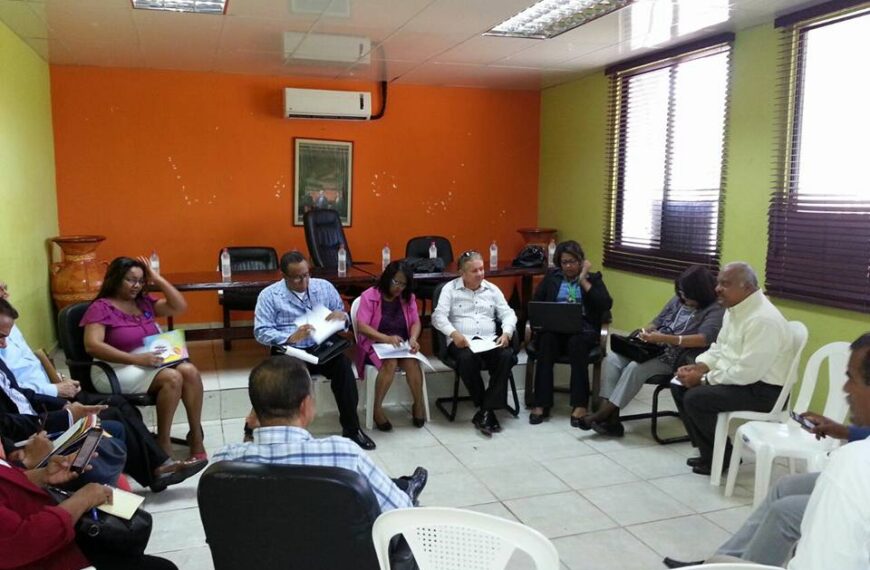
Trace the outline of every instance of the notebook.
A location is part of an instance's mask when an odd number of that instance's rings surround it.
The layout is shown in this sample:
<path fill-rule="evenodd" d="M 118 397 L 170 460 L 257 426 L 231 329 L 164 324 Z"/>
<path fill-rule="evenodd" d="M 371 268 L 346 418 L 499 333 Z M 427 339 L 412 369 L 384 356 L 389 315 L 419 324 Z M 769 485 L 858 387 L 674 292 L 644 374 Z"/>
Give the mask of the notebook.
<path fill-rule="evenodd" d="M 183 361 L 189 360 L 189 354 L 186 345 L 184 329 L 176 329 L 171 331 L 148 336 L 143 341 L 143 347 L 133 352 L 144 353 L 152 352 L 163 358 L 163 362 L 157 367 L 163 367 L 176 364 Z"/>

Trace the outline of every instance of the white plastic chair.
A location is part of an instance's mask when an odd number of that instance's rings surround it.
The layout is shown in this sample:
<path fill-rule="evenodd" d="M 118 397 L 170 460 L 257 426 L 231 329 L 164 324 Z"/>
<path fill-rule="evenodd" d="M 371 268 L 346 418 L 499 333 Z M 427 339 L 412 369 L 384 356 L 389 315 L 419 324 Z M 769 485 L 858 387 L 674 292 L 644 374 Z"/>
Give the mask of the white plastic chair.
<path fill-rule="evenodd" d="M 778 421 L 782 412 L 785 408 L 789 396 L 797 380 L 797 372 L 800 359 L 808 338 L 808 331 L 805 325 L 798 321 L 790 321 L 788 325 L 792 335 L 792 360 L 786 378 L 786 382 L 770 412 L 740 411 L 718 413 L 711 470 L 710 484 L 718 487 L 721 483 L 721 475 L 724 462 L 724 456 L 727 444 L 730 422 L 736 420 Z"/>
<path fill-rule="evenodd" d="M 378 373 L 378 369 L 372 365 L 366 364 L 364 368 L 364 378 L 366 386 L 366 429 L 371 430 L 374 424 L 373 415 L 373 406 L 375 395 L 376 378 Z M 357 330 L 357 315 L 360 299 L 359 297 L 353 300 L 350 313 L 355 340 L 359 341 L 360 336 Z M 431 421 L 430 414 L 425 371 L 420 368 L 423 375 L 422 382 L 422 389 L 423 403 L 425 410 L 425 417 L 427 422 Z M 404 375 L 404 371 L 397 368 L 396 374 Z"/>
<path fill-rule="evenodd" d="M 717 563 L 713 564 L 706 564 L 684 567 L 684 570 L 782 570 L 782 567 L 778 567 L 751 563 Z"/>
<path fill-rule="evenodd" d="M 381 570 L 389 570 L 389 544 L 393 536 L 402 533 L 411 550 L 420 570 L 497 570 L 505 568 L 516 548 L 526 552 L 534 562 L 538 570 L 559 570 L 559 556 L 553 543 L 538 531 L 520 523 L 473 511 L 451 508 L 434 507 L 428 508 L 422 507 L 389 511 L 380 515 L 373 525 L 373 540 Z"/>
<path fill-rule="evenodd" d="M 783 412 L 779 422 L 761 422 L 751 421 L 740 426 L 735 434 L 725 491 L 725 496 L 732 496 L 744 446 L 756 453 L 754 503 L 756 508 L 767 494 L 773 460 L 777 457 L 788 457 L 793 471 L 794 459 L 805 459 L 809 473 L 821 471 L 827 460 L 828 454 L 840 445 L 840 440 L 830 437 L 818 440 Z M 797 412 L 807 411 L 815 389 L 822 364 L 827 360 L 828 390 L 823 415 L 837 422 L 844 422 L 848 409 L 848 405 L 842 389 L 845 382 L 849 356 L 849 344 L 845 342 L 835 342 L 823 346 L 812 355 L 806 365 L 798 397 L 793 408 Z"/>

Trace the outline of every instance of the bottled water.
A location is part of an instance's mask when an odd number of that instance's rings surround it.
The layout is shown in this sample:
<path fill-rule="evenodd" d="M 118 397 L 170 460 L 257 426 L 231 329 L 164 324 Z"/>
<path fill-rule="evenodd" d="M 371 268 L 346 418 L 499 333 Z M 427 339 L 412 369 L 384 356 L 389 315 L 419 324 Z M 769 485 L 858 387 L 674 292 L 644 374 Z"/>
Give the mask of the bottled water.
<path fill-rule="evenodd" d="M 220 256 L 221 276 L 223 281 L 231 281 L 231 259 L 229 254 L 227 248 L 223 248 Z"/>
<path fill-rule="evenodd" d="M 382 250 L 382 271 L 386 269 L 389 264 L 391 260 L 391 252 L 388 244 L 385 244 Z"/>
<path fill-rule="evenodd" d="M 554 259 L 556 248 L 556 243 L 554 239 L 551 239 L 548 245 L 548 267 L 555 267 L 555 259 Z"/>
<path fill-rule="evenodd" d="M 347 264 L 347 255 L 345 247 L 343 243 L 339 247 L 337 254 L 337 266 L 338 276 L 342 277 L 346 276 Z"/>
<path fill-rule="evenodd" d="M 152 271 L 156 274 L 160 274 L 160 260 L 156 250 L 153 250 L 150 256 L 150 267 Z"/>
<path fill-rule="evenodd" d="M 490 246 L 489 251 L 490 256 L 489 263 L 489 270 L 497 270 L 498 266 L 498 247 L 494 239 Z"/>
<path fill-rule="evenodd" d="M 429 257 L 430 259 L 434 259 L 438 257 L 437 252 L 437 248 L 436 243 L 433 239 L 430 244 L 428 251 Z"/>

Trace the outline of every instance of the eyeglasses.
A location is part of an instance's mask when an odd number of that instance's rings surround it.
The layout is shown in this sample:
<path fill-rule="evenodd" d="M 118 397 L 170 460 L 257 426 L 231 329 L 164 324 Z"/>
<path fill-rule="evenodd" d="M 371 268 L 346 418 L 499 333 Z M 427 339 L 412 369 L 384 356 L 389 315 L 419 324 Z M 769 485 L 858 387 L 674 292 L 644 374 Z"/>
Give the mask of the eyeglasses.
<path fill-rule="evenodd" d="M 310 278 L 310 273 L 307 273 L 295 276 L 291 276 L 285 275 L 284 279 L 290 282 L 299 283 Z"/>
<path fill-rule="evenodd" d="M 477 250 L 471 249 L 461 253 L 458 260 L 460 265 L 469 259 L 474 256 L 480 256 L 480 254 Z"/>
<path fill-rule="evenodd" d="M 403 289 L 407 287 L 409 285 L 405 282 L 398 281 L 395 279 L 391 279 L 391 285 L 395 287 L 401 288 Z"/>
<path fill-rule="evenodd" d="M 574 266 L 579 264 L 580 262 L 581 261 L 575 258 L 571 257 L 569 258 L 565 258 L 561 260 L 560 261 L 560 265 L 563 266 Z"/>
<path fill-rule="evenodd" d="M 124 281 L 128 284 L 132 286 L 137 285 L 143 286 L 146 284 L 146 280 L 144 278 L 140 279 L 124 278 Z"/>

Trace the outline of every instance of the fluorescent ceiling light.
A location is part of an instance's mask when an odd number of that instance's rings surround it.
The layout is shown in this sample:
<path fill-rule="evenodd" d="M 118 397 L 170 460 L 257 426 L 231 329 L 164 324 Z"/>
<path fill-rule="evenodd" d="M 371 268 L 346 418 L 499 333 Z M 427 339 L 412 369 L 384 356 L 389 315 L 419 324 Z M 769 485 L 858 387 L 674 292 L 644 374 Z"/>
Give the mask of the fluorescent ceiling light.
<path fill-rule="evenodd" d="M 489 30 L 485 35 L 503 36 L 536 39 L 549 39 L 631 4 L 633 0 L 542 0 Z"/>
<path fill-rule="evenodd" d="M 226 9 L 227 0 L 132 0 L 133 8 L 137 9 L 180 12 L 184 12 L 214 14 L 224 14 Z"/>

